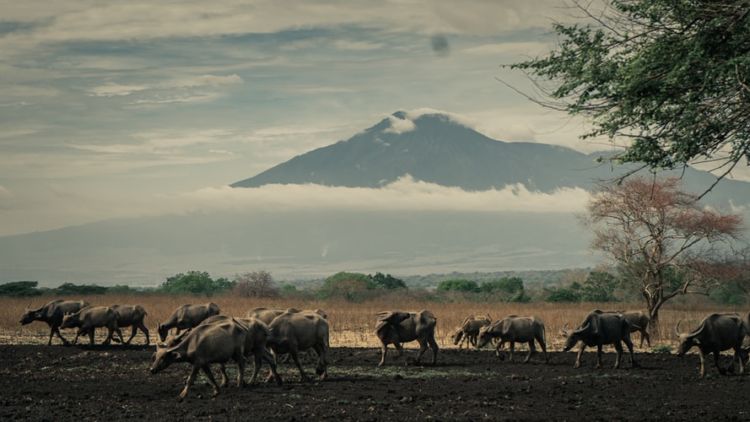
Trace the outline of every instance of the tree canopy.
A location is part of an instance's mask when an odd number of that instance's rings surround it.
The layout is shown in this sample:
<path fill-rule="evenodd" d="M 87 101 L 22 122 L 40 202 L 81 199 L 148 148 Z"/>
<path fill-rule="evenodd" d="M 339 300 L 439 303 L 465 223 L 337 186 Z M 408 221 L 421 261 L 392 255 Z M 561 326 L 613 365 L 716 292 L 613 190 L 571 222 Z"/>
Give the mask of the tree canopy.
<path fill-rule="evenodd" d="M 657 321 L 659 310 L 664 303 L 678 295 L 689 293 L 707 293 L 706 281 L 715 282 L 717 278 L 710 270 L 716 267 L 713 257 L 720 256 L 727 246 L 741 232 L 741 217 L 734 214 L 725 214 L 702 207 L 696 197 L 681 191 L 679 179 L 673 178 L 659 180 L 636 177 L 625 180 L 622 184 L 604 186 L 589 203 L 587 223 L 592 227 L 594 234 L 593 247 L 601 251 L 612 260 L 618 269 L 624 282 L 633 284 L 644 299 L 653 321 Z"/>
<path fill-rule="evenodd" d="M 543 95 L 529 98 L 546 106 L 590 118 L 594 126 L 584 137 L 604 136 L 629 140 L 624 151 L 614 157 L 620 162 L 639 162 L 654 168 L 675 168 L 695 161 L 716 162 L 715 169 L 726 175 L 745 157 L 750 159 L 750 3 L 745 1 L 641 0 L 605 0 L 585 3 L 574 0 L 574 4 L 584 13 L 587 24 L 554 24 L 560 43 L 548 55 L 514 64 L 509 67 L 523 70 L 535 81 Z"/>
<path fill-rule="evenodd" d="M 225 278 L 219 278 L 214 280 L 207 272 L 195 271 L 189 271 L 186 273 L 180 273 L 170 277 L 160 286 L 160 290 L 169 293 L 182 293 L 212 295 L 229 289 L 233 287 L 233 283 Z"/>

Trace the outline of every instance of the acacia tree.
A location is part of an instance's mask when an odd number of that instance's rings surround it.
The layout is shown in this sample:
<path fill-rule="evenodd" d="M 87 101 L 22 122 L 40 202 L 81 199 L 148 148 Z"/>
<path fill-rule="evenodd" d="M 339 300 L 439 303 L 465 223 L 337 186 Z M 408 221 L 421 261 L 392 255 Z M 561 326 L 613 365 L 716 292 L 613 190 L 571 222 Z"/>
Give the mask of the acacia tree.
<path fill-rule="evenodd" d="M 742 0 L 697 1 L 693 0 L 570 0 L 586 23 L 553 25 L 560 42 L 548 55 L 510 65 L 527 73 L 540 89 L 541 95 L 524 95 L 541 105 L 590 118 L 593 129 L 582 137 L 606 136 L 612 139 L 629 139 L 623 152 L 615 155 L 615 161 L 641 163 L 652 168 L 675 168 L 700 161 L 716 163 L 715 169 L 720 175 L 716 182 L 726 175 L 745 157 L 750 161 L 750 1 Z"/>
<path fill-rule="evenodd" d="M 593 197 L 587 208 L 588 214 L 585 220 L 592 228 L 594 233 L 593 247 L 605 253 L 616 265 L 621 272 L 624 282 L 632 282 L 643 298 L 654 327 L 658 320 L 659 311 L 666 302 L 678 295 L 694 293 L 707 294 L 708 280 L 696 265 L 696 256 L 711 257 L 738 236 L 741 230 L 741 217 L 734 214 L 723 214 L 713 210 L 701 207 L 696 196 L 681 191 L 678 178 L 670 178 L 661 180 L 633 177 L 618 185 L 606 185 Z"/>
<path fill-rule="evenodd" d="M 250 297 L 263 297 L 261 298 L 275 297 L 279 296 L 279 290 L 270 273 L 262 270 L 260 271 L 250 272 L 236 275 L 234 282 L 235 288 L 235 293 L 241 296 Z"/>

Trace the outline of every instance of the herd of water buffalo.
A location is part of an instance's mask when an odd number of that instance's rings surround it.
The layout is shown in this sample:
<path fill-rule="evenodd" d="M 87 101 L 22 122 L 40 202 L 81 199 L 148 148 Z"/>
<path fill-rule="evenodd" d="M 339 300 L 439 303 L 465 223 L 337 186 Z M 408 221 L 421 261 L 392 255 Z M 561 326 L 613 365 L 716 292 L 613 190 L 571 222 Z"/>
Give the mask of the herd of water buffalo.
<path fill-rule="evenodd" d="M 276 370 L 277 357 L 289 355 L 296 365 L 303 380 L 309 380 L 299 360 L 299 352 L 314 350 L 318 357 L 315 373 L 323 380 L 327 375 L 329 340 L 328 315 L 320 309 L 310 310 L 254 308 L 244 317 L 221 316 L 219 306 L 213 303 L 179 306 L 157 329 L 159 338 L 150 368 L 151 373 L 156 373 L 176 362 L 187 362 L 193 367 L 179 398 L 186 396 L 198 373 L 202 370 L 212 386 L 215 395 L 228 381 L 225 364 L 233 360 L 238 366 L 237 385 L 245 385 L 244 376 L 245 363 L 252 355 L 255 366 L 251 382 L 255 381 L 264 362 L 270 366 L 268 381 L 283 382 Z M 36 321 L 46 322 L 50 326 L 49 346 L 56 334 L 65 345 L 71 344 L 60 334 L 60 328 L 78 328 L 74 342 L 82 335 L 88 335 L 92 345 L 96 328 L 107 328 L 106 345 L 115 340 L 128 345 L 140 329 L 150 345 L 149 331 L 144 323 L 145 309 L 139 305 L 91 306 L 85 301 L 54 300 L 37 309 L 27 309 L 19 322 L 24 325 Z M 748 359 L 748 349 L 742 347 L 746 336 L 750 338 L 750 322 L 736 314 L 709 314 L 693 332 L 679 333 L 679 322 L 675 328 L 680 340 L 677 353 L 680 357 L 696 345 L 700 358 L 700 376 L 705 377 L 704 355 L 712 353 L 718 372 L 734 371 L 735 364 L 742 375 Z M 641 332 L 641 347 L 644 340 L 650 345 L 648 330 L 649 318 L 644 312 L 594 311 L 590 312 L 576 330 L 560 330 L 566 338 L 563 352 L 581 344 L 574 366 L 580 368 L 582 355 L 586 347 L 597 347 L 597 367 L 601 367 L 602 345 L 613 345 L 617 353 L 614 367 L 619 368 L 624 344 L 628 347 L 631 365 L 637 367 L 630 332 Z M 527 343 L 529 350 L 524 362 L 528 362 L 535 352 L 537 342 L 548 362 L 544 323 L 538 318 L 511 315 L 496 321 L 480 316 L 469 316 L 452 336 L 453 342 L 461 348 L 466 344 L 480 348 L 492 342 L 499 357 L 505 344 L 509 342 L 509 359 L 513 359 L 515 343 Z M 393 344 L 400 357 L 403 352 L 402 343 L 417 341 L 420 347 L 416 359 L 417 364 L 429 347 L 432 352 L 432 362 L 436 364 L 439 348 L 434 336 L 437 319 L 431 311 L 423 310 L 418 312 L 386 311 L 377 314 L 376 334 L 381 343 L 381 357 L 378 367 L 384 364 L 389 344 Z M 734 350 L 734 359 L 728 369 L 719 365 L 719 353 L 726 350 Z M 217 383 L 210 369 L 210 364 L 219 364 L 222 381 Z M 125 341 L 120 328 L 131 327 L 131 336 Z"/>

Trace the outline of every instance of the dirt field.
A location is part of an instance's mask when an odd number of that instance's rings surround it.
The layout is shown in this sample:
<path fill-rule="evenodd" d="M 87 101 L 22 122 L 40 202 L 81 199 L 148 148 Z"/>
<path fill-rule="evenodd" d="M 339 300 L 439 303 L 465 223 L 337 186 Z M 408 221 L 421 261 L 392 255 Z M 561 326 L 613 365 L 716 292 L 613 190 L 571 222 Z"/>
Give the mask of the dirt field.
<path fill-rule="evenodd" d="M 378 350 L 362 348 L 333 348 L 328 381 L 300 384 L 298 373 L 287 364 L 282 364 L 283 387 L 262 383 L 242 390 L 231 384 L 213 399 L 204 379 L 200 378 L 185 401 L 181 403 L 176 399 L 189 370 L 186 364 L 175 365 L 154 376 L 147 371 L 152 349 L 140 347 L 74 347 L 26 345 L 0 345 L 0 420 L 114 420 L 118 419 L 183 420 L 190 418 L 218 420 L 425 420 L 540 419 L 577 420 L 689 419 L 693 420 L 750 419 L 750 403 L 747 399 L 748 380 L 737 376 L 720 376 L 712 366 L 706 380 L 697 379 L 698 356 L 692 354 L 682 359 L 672 355 L 636 354 L 643 368 L 612 370 L 613 354 L 605 355 L 605 369 L 593 369 L 594 354 L 586 354 L 583 369 L 573 370 L 574 353 L 552 353 L 552 364 L 544 365 L 539 354 L 530 364 L 501 362 L 489 351 L 467 351 L 448 350 L 441 354 L 437 366 L 404 366 L 404 361 L 389 361 L 387 367 L 377 369 Z"/>

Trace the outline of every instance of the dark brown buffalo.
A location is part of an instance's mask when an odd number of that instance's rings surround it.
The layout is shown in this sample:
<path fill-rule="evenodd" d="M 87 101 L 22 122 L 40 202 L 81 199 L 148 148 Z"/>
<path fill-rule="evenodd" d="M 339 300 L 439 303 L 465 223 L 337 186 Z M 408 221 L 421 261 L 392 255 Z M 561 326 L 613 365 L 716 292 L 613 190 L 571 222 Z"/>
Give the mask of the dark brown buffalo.
<path fill-rule="evenodd" d="M 433 355 L 432 363 L 436 365 L 439 348 L 435 339 L 435 330 L 437 319 L 429 310 L 423 310 L 419 312 L 389 311 L 384 311 L 377 314 L 378 320 L 376 328 L 376 334 L 381 342 L 381 359 L 378 366 L 382 366 L 385 361 L 388 345 L 393 343 L 398 352 L 399 358 L 403 353 L 402 343 L 416 341 L 420 344 L 420 348 L 415 362 L 418 363 L 428 347 L 432 349 Z"/>
<path fill-rule="evenodd" d="M 35 321 L 41 321 L 47 323 L 50 328 L 50 333 L 48 343 L 50 346 L 55 333 L 66 346 L 70 343 L 64 338 L 63 338 L 59 330 L 65 315 L 72 314 L 90 305 L 84 301 L 54 300 L 37 309 L 26 309 L 20 320 L 21 325 L 25 325 Z"/>
<path fill-rule="evenodd" d="M 721 374 L 725 374 L 726 370 L 719 365 L 719 356 L 721 351 L 732 349 L 734 353 L 733 362 L 737 363 L 741 375 L 744 371 L 745 352 L 742 348 L 743 340 L 750 334 L 747 323 L 738 314 L 711 314 L 705 318 L 694 331 L 687 333 L 679 333 L 680 321 L 675 328 L 675 332 L 680 340 L 677 355 L 682 356 L 694 346 L 698 347 L 700 359 L 700 378 L 705 377 L 705 367 L 704 362 L 706 354 L 713 353 L 715 365 Z"/>
<path fill-rule="evenodd" d="M 121 339 L 122 337 L 121 328 L 128 327 L 132 327 L 131 334 L 125 344 L 129 344 L 135 336 L 139 330 L 143 333 L 146 339 L 146 345 L 150 345 L 149 331 L 144 322 L 145 317 L 147 313 L 141 305 L 112 305 L 110 308 L 117 314 L 118 334 Z"/>
<path fill-rule="evenodd" d="M 597 346 L 597 368 L 601 368 L 602 346 L 610 344 L 614 345 L 617 355 L 614 367 L 619 368 L 623 350 L 622 343 L 624 342 L 629 349 L 631 366 L 638 367 L 633 355 L 633 346 L 630 336 L 631 326 L 622 314 L 616 313 L 606 313 L 596 310 L 590 313 L 579 327 L 571 333 L 563 329 L 563 335 L 567 337 L 563 351 L 568 351 L 580 342 L 581 346 L 574 367 L 578 369 L 581 365 L 581 358 L 586 346 Z"/>
<path fill-rule="evenodd" d="M 165 322 L 158 324 L 157 328 L 159 339 L 163 342 L 172 328 L 176 328 L 176 335 L 182 330 L 190 329 L 198 325 L 207 318 L 220 313 L 220 309 L 218 305 L 212 302 L 198 305 L 187 304 L 178 307 Z"/>

